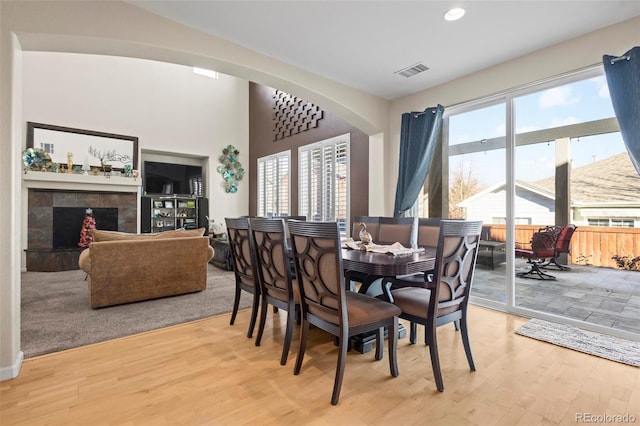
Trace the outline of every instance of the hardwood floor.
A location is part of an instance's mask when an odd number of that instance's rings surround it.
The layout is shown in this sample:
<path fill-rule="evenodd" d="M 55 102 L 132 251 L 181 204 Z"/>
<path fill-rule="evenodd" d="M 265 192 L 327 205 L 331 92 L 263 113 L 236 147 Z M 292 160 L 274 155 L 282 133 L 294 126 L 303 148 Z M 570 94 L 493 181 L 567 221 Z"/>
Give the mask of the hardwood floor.
<path fill-rule="evenodd" d="M 339 406 L 330 405 L 337 353 L 331 336 L 313 329 L 300 376 L 292 374 L 297 348 L 297 330 L 287 366 L 279 365 L 285 323 L 283 315 L 270 313 L 261 348 L 245 336 L 250 312 L 241 311 L 234 326 L 229 325 L 229 314 L 120 339 L 25 360 L 19 378 L 0 383 L 0 425 L 269 425 L 273 424 L 392 425 L 432 424 L 445 425 L 511 425 L 576 424 L 576 414 L 635 416 L 635 423 L 640 422 L 640 368 L 609 361 L 517 335 L 513 331 L 527 319 L 472 306 L 470 312 L 471 341 L 478 371 L 470 373 L 459 335 L 452 326 L 438 328 L 438 342 L 445 386 L 443 394 L 436 391 L 427 347 L 422 344 L 408 345 L 408 337 L 399 341 L 399 378 L 390 377 L 387 354 L 382 361 L 376 362 L 372 353 L 349 352 Z"/>

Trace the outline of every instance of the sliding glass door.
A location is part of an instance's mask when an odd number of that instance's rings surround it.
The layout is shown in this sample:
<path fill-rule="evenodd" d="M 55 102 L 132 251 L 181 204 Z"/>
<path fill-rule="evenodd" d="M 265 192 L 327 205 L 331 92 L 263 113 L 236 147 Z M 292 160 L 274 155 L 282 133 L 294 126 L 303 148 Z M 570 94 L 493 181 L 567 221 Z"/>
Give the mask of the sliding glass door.
<path fill-rule="evenodd" d="M 504 304 L 506 302 L 505 269 L 506 255 L 505 249 L 506 235 L 506 192 L 505 105 L 504 101 L 497 101 L 468 111 L 450 115 L 446 120 L 448 139 L 448 217 L 483 221 L 483 242 L 478 257 L 478 265 L 472 295 L 492 303 Z"/>
<path fill-rule="evenodd" d="M 516 90 L 485 100 L 447 108 L 443 127 L 442 184 L 442 212 L 449 217 L 484 221 L 482 242 L 472 293 L 472 302 L 524 315 L 565 322 L 624 337 L 640 334 L 640 289 L 632 283 L 638 282 L 635 260 L 640 254 L 640 179 L 632 165 L 621 138 L 601 66 Z M 572 224 L 577 227 L 563 251 L 542 254 L 530 245 L 534 234 L 550 227 L 557 233 L 561 227 Z"/>
<path fill-rule="evenodd" d="M 639 311 L 634 303 L 634 290 L 627 286 L 625 273 L 616 269 L 614 257 L 628 254 L 638 236 L 634 230 L 639 224 L 640 208 L 640 179 L 632 166 L 620 135 L 609 98 L 605 77 L 599 74 L 551 82 L 538 89 L 514 98 L 515 156 L 515 225 L 516 245 L 525 249 L 515 263 L 515 307 L 609 328 L 613 331 L 629 331 L 640 333 Z M 551 226 L 561 227 L 570 224 L 576 225 L 577 229 L 570 241 L 569 252 L 557 256 L 558 266 L 553 264 L 542 267 L 535 257 L 539 249 L 531 246 L 532 235 Z"/>

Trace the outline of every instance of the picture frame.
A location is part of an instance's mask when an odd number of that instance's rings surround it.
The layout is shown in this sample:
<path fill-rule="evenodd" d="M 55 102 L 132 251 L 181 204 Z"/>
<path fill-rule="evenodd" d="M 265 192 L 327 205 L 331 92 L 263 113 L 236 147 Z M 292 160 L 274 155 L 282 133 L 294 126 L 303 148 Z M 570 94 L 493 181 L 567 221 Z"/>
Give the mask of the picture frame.
<path fill-rule="evenodd" d="M 166 200 L 168 201 L 164 201 L 164 208 L 171 208 L 175 207 L 173 205 L 173 201 L 172 201 Z"/>
<path fill-rule="evenodd" d="M 161 201 L 154 201 L 154 208 L 163 208 L 163 202 Z"/>
<path fill-rule="evenodd" d="M 138 137 L 54 125 L 34 122 L 27 122 L 27 148 L 37 148 L 42 149 L 50 155 L 52 163 L 83 167 L 86 166 L 119 171 L 124 171 L 125 164 L 130 164 L 133 169 L 138 169 Z"/>

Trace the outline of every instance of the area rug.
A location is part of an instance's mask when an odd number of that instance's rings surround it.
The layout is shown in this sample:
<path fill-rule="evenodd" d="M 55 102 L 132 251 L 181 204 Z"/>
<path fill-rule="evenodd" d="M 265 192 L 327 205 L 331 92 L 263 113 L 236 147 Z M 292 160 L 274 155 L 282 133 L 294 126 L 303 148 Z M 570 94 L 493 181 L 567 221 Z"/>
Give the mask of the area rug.
<path fill-rule="evenodd" d="M 550 322 L 534 318 L 514 331 L 518 334 L 564 347 L 633 366 L 640 367 L 640 342 L 628 340 L 580 329 L 572 326 Z"/>
<path fill-rule="evenodd" d="M 206 291 L 97 309 L 90 309 L 88 286 L 84 272 L 78 270 L 58 272 L 25 272 L 21 274 L 22 283 L 21 288 L 21 349 L 27 358 L 139 333 L 168 326 L 231 312 L 233 305 L 235 284 L 233 272 L 224 271 L 209 264 Z M 243 291 L 240 309 L 250 307 L 251 296 Z"/>

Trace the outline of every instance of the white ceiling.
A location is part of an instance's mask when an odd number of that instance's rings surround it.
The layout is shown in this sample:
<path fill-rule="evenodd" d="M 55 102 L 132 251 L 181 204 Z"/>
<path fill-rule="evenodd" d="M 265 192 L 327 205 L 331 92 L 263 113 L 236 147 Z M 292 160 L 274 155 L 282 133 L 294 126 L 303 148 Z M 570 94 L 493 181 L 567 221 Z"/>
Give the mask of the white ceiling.
<path fill-rule="evenodd" d="M 494 1 L 472 0 L 438 1 L 250 1 L 130 0 L 128 2 L 160 15 L 341 83 L 390 100 L 420 91 L 433 86 L 630 18 L 640 15 L 640 1 L 597 0 L 531 1 L 526 0 Z M 422 61 L 430 69 L 409 79 L 393 73 Z M 449 7 L 463 5 L 467 14 L 457 22 L 444 22 L 443 15 Z M 621 54 L 625 52 L 600 52 L 604 54 Z"/>

